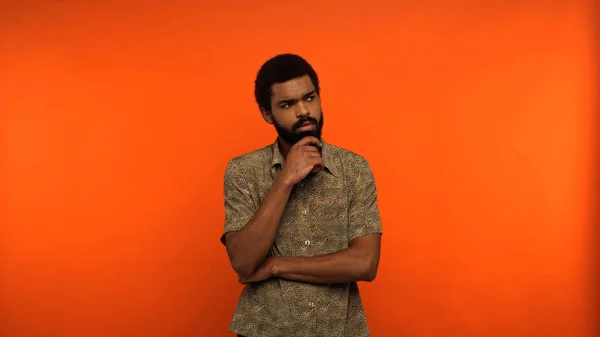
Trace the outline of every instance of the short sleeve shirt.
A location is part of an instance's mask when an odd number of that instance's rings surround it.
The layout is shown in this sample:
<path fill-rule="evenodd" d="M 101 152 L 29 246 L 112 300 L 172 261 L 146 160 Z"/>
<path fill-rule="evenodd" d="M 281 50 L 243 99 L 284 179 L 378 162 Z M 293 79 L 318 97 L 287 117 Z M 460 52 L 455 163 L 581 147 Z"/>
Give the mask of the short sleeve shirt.
<path fill-rule="evenodd" d="M 367 161 L 359 155 L 323 141 L 322 153 L 325 169 L 307 177 L 293 188 L 279 225 L 278 231 L 269 255 L 275 256 L 309 257 L 331 253 L 346 249 L 353 239 L 370 234 L 383 233 L 377 202 L 377 191 L 373 174 Z M 370 336 L 357 282 L 323 285 L 273 278 L 264 282 L 246 284 L 239 299 L 230 326 L 230 331 L 249 337 L 323 337 L 359 337 Z M 221 241 L 225 245 L 225 233 L 242 229 L 258 209 L 285 162 L 279 150 L 278 141 L 273 144 L 235 158 L 228 163 L 225 174 L 224 186 L 225 223 Z"/>

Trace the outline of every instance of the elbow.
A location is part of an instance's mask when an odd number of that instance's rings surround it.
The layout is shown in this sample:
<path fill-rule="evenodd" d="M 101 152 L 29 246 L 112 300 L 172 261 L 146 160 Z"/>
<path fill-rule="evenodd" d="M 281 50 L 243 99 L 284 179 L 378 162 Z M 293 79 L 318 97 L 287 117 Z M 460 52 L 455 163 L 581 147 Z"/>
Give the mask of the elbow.
<path fill-rule="evenodd" d="M 245 279 L 249 279 L 253 274 L 254 273 L 250 272 L 246 269 L 242 270 L 235 270 L 235 271 L 238 276 L 238 278 L 243 280 Z"/>
<path fill-rule="evenodd" d="M 374 281 L 377 275 L 377 268 L 375 267 L 376 268 L 371 268 L 367 270 L 364 277 L 364 281 L 366 282 L 370 282 Z"/>
<path fill-rule="evenodd" d="M 377 259 L 373 258 L 368 258 L 370 259 L 366 259 L 365 263 L 363 265 L 361 276 L 362 281 L 369 282 L 370 282 L 374 281 L 377 275 L 378 267 L 378 263 Z"/>
<path fill-rule="evenodd" d="M 231 262 L 233 269 L 238 276 L 243 279 L 245 279 L 249 278 L 253 275 L 254 271 L 253 267 L 246 263 L 242 263 L 235 260 L 232 260 Z"/>
<path fill-rule="evenodd" d="M 255 268 L 247 259 L 243 258 L 241 254 L 235 252 L 231 243 L 227 247 L 227 251 L 231 265 L 234 271 L 240 278 L 245 279 L 250 277 L 254 272 Z"/>

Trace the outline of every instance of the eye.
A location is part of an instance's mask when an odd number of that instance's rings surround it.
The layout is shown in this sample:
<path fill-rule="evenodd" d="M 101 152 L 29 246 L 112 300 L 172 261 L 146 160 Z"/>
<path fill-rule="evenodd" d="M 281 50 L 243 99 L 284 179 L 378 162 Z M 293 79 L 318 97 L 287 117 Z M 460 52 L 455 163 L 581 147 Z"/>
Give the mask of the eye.
<path fill-rule="evenodd" d="M 316 96 L 312 95 L 308 97 L 305 99 L 308 101 L 313 101 L 315 97 Z"/>
<path fill-rule="evenodd" d="M 281 108 L 286 109 L 292 106 L 291 105 L 290 103 L 286 103 L 282 105 L 281 104 Z"/>

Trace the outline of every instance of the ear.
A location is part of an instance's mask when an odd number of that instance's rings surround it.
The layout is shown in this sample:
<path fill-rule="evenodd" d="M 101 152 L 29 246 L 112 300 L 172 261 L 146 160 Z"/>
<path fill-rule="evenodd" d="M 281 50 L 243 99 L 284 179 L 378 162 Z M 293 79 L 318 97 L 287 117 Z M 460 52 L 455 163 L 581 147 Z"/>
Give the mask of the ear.
<path fill-rule="evenodd" d="M 268 124 L 272 124 L 274 123 L 273 118 L 271 111 L 268 111 L 264 109 L 261 109 L 261 113 L 263 117 L 263 118 Z"/>

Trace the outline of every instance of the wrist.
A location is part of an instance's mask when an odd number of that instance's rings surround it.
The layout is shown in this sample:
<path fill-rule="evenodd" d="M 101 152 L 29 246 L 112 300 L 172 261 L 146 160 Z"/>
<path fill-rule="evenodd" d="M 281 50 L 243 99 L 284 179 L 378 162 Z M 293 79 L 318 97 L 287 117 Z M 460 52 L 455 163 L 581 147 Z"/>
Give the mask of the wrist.
<path fill-rule="evenodd" d="M 269 270 L 271 277 L 281 278 L 281 269 L 282 271 L 281 264 L 282 258 L 280 257 L 271 257 L 270 260 L 270 270 Z"/>
<path fill-rule="evenodd" d="M 279 187 L 287 191 L 288 189 L 290 192 L 294 185 L 295 184 L 285 177 L 285 175 L 280 173 L 281 174 L 278 174 L 275 180 L 275 184 Z"/>

